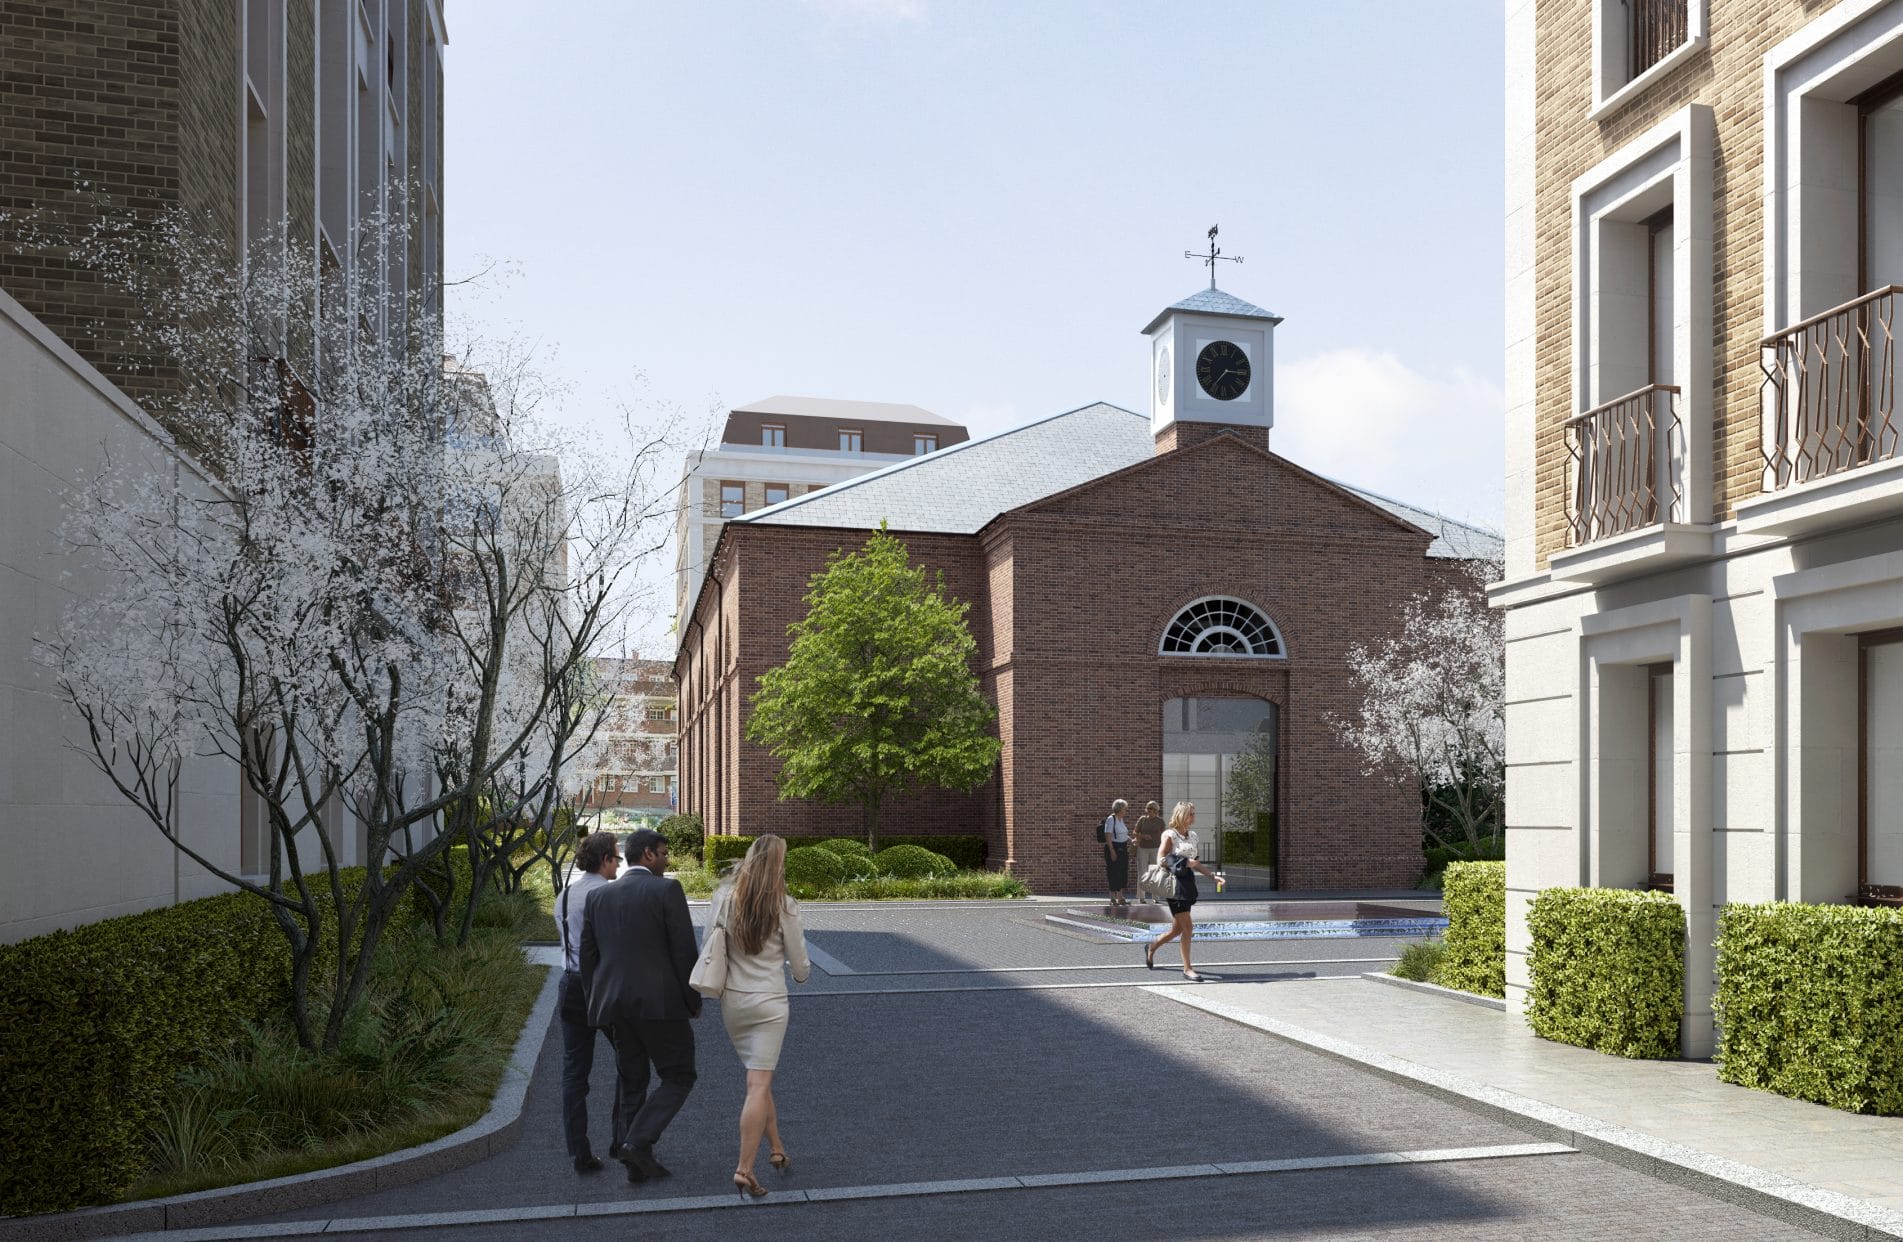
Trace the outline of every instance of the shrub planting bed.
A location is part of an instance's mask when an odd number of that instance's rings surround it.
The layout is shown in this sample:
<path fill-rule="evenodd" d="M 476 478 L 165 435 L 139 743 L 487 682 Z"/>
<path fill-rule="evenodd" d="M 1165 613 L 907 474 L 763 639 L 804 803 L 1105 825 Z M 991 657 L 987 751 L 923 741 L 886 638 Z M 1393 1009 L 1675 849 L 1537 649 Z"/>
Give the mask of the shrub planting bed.
<path fill-rule="evenodd" d="M 1685 923 L 1681 909 L 1668 894 L 1617 889 L 1554 888 L 1541 891 L 1529 908 L 1531 990 L 1526 1014 L 1530 1029 L 1544 1038 L 1626 1057 L 1669 1059 L 1679 1056 L 1679 1030 L 1683 1001 Z"/>
<path fill-rule="evenodd" d="M 1433 982 L 1446 987 L 1492 997 L 1505 996 L 1505 862 L 1455 862 L 1446 866 L 1443 903 L 1449 925 Z"/>

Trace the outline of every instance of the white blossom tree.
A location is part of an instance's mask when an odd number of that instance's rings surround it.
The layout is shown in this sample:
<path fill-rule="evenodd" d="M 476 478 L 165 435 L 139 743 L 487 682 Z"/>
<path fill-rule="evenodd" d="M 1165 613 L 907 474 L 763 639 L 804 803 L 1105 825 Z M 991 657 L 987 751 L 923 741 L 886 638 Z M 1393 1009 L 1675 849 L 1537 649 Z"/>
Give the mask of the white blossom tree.
<path fill-rule="evenodd" d="M 561 746 L 548 747 L 549 715 L 574 667 L 627 616 L 629 570 L 660 541 L 649 533 L 669 502 L 653 488 L 658 438 L 616 455 L 591 447 L 570 476 L 549 477 L 531 458 L 549 452 L 492 410 L 474 433 L 467 385 L 445 374 L 436 289 L 398 300 L 378 283 L 404 241 L 400 225 L 366 225 L 356 277 L 301 266 L 266 239 L 239 265 L 183 216 L 115 218 L 59 243 L 129 295 L 137 314 L 122 330 L 171 380 L 147 406 L 180 445 L 184 472 L 110 460 L 73 491 L 66 537 L 102 583 L 39 648 L 81 721 L 96 766 L 178 851 L 266 904 L 290 947 L 292 1021 L 304 1046 L 335 1048 L 388 922 L 420 873 L 461 837 L 459 822 L 508 770 L 561 766 Z M 248 875 L 191 844 L 181 821 L 179 782 L 188 763 L 210 755 L 233 761 L 268 830 L 268 874 Z M 341 815 L 355 821 L 366 866 L 359 881 L 346 876 Z M 46 245 L 16 221 L 8 239 Z M 313 1008 L 313 973 L 326 982 Z"/>
<path fill-rule="evenodd" d="M 1503 575 L 1498 560 L 1469 562 L 1467 578 L 1412 597 L 1404 606 L 1397 636 L 1348 652 L 1349 677 L 1360 702 L 1357 712 L 1332 721 L 1340 738 L 1364 757 L 1367 774 L 1385 773 L 1419 786 L 1425 806 L 1424 831 L 1437 845 L 1475 849 L 1499 831 L 1504 789 L 1504 638 L 1502 616 L 1487 605 L 1483 588 Z"/>

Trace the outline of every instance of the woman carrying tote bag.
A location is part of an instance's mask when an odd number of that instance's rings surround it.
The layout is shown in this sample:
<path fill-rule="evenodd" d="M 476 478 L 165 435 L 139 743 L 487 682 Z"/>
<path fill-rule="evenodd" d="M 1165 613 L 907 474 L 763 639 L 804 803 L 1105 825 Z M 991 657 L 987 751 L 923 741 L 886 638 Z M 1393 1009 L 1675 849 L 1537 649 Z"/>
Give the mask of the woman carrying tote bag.
<path fill-rule="evenodd" d="M 794 980 L 803 984 L 810 976 L 810 963 L 796 904 L 787 895 L 785 879 L 786 844 L 780 836 L 765 833 L 753 842 L 728 886 L 716 898 L 713 926 L 724 929 L 726 968 L 720 1003 L 723 1024 L 746 1071 L 746 1097 L 740 1117 L 740 1153 L 732 1181 L 742 1198 L 767 1195 L 753 1173 L 762 1137 L 769 1143 L 771 1165 L 782 1174 L 790 1172 L 790 1161 L 781 1142 L 772 1085 L 788 1021 L 789 1008 L 784 965 L 790 963 Z"/>
<path fill-rule="evenodd" d="M 1171 939 L 1178 939 L 1185 980 L 1200 983 L 1211 978 L 1194 971 L 1191 960 L 1191 943 L 1193 936 L 1192 908 L 1199 897 L 1196 878 L 1198 872 L 1216 880 L 1219 891 L 1223 881 L 1222 874 L 1205 867 L 1198 858 L 1199 844 L 1194 828 L 1195 808 L 1193 803 L 1177 802 L 1159 845 L 1158 862 L 1175 879 L 1174 890 L 1166 900 L 1172 919 L 1171 929 L 1145 948 L 1146 966 L 1154 970 L 1157 950 Z"/>

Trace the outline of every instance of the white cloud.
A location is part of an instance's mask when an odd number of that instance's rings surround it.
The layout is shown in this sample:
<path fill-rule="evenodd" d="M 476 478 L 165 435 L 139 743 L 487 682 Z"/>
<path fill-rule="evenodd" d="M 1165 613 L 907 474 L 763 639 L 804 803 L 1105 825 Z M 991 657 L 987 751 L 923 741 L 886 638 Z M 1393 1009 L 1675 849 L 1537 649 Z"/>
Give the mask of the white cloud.
<path fill-rule="evenodd" d="M 836 21 L 855 21 L 865 23 L 915 23 L 924 21 L 927 17 L 925 0 L 802 0 L 807 7 L 823 12 Z"/>
<path fill-rule="evenodd" d="M 1504 396 L 1500 386 L 1461 368 L 1435 376 L 1415 370 L 1391 353 L 1353 347 L 1277 364 L 1276 419 L 1270 442 L 1275 452 L 1319 474 L 1460 519 L 1500 530 L 1503 516 Z"/>

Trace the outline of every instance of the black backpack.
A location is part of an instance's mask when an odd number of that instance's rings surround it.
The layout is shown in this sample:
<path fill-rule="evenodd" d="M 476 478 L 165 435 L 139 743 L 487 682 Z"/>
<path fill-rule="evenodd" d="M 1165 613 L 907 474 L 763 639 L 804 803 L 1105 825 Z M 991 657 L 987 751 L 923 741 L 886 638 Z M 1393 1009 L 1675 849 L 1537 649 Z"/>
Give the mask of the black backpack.
<path fill-rule="evenodd" d="M 1104 843 L 1106 828 L 1110 818 L 1107 814 L 1107 816 L 1096 821 L 1094 831 L 1094 836 L 1097 843 Z"/>

